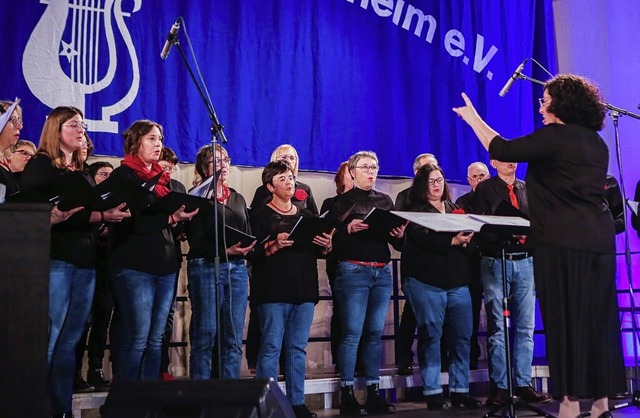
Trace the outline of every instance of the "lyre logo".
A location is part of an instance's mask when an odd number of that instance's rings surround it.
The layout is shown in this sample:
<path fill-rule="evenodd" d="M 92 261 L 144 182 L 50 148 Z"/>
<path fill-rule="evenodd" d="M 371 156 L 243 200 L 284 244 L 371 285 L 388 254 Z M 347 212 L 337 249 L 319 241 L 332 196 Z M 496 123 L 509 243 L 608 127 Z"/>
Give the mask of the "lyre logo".
<path fill-rule="evenodd" d="M 128 12 L 122 10 L 122 0 L 40 0 L 47 8 L 33 30 L 25 48 L 22 64 L 24 77 L 32 93 L 43 103 L 52 108 L 63 105 L 74 105 L 84 112 L 89 131 L 118 133 L 118 123 L 111 118 L 127 109 L 136 98 L 139 88 L 140 74 L 137 54 L 124 19 L 141 9 L 142 0 L 133 0 L 133 9 Z M 87 96 L 101 92 L 111 85 L 117 91 L 123 88 L 123 83 L 125 87 L 113 104 L 101 107 L 101 118 L 93 119 L 85 112 Z M 124 64 L 124 77 L 118 72 L 117 82 L 112 85 L 118 69 L 118 58 L 123 59 L 117 48 L 120 42 L 124 43 L 130 62 Z M 113 102 L 114 93 L 99 96 L 102 102 L 108 96 Z M 120 38 L 117 43 L 114 28 L 118 31 Z M 130 84 L 124 82 L 126 77 L 131 79 Z"/>

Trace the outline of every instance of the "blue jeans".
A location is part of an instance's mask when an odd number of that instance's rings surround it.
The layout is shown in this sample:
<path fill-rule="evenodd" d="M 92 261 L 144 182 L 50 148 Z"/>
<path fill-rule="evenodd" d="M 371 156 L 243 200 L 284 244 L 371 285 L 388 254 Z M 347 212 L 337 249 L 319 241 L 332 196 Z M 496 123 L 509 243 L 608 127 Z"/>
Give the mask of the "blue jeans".
<path fill-rule="evenodd" d="M 415 313 L 418 331 L 418 356 L 421 374 L 424 382 L 423 393 L 427 396 L 443 392 L 440 381 L 441 363 L 440 343 L 446 319 L 448 345 L 450 353 L 449 380 L 449 391 L 457 393 L 469 393 L 469 374 L 470 338 L 472 333 L 473 317 L 471 299 L 468 286 L 461 286 L 446 290 L 426 284 L 412 277 L 408 277 L 403 282 L 403 288 Z"/>
<path fill-rule="evenodd" d="M 174 298 L 175 273 L 160 276 L 129 269 L 115 269 L 113 280 L 113 288 L 122 329 L 121 346 L 118 350 L 118 355 L 116 369 L 116 379 L 121 380 L 157 380 L 159 375 L 162 338 L 167 321 L 169 311 Z"/>
<path fill-rule="evenodd" d="M 389 305 L 392 286 L 391 272 L 388 264 L 383 267 L 373 267 L 357 265 L 349 262 L 341 261 L 338 265 L 334 288 L 334 297 L 339 309 L 342 332 L 338 353 L 338 365 L 342 386 L 353 385 L 358 346 L 362 339 L 362 345 L 361 352 L 365 375 L 366 385 L 379 383 L 379 379 L 381 356 L 381 338 Z"/>
<path fill-rule="evenodd" d="M 305 404 L 304 391 L 306 360 L 306 348 L 314 313 L 314 303 L 308 302 L 300 304 L 280 303 L 266 303 L 258 306 L 261 330 L 260 348 L 257 361 L 256 378 L 272 378 L 277 381 L 277 373 L 280 354 L 283 342 L 285 350 L 285 384 L 287 397 L 293 406 Z"/>
<path fill-rule="evenodd" d="M 529 257 L 521 260 L 506 260 L 506 283 L 512 322 L 510 326 L 513 337 L 513 343 L 511 353 L 514 369 L 514 383 L 516 388 L 531 385 L 531 369 L 533 357 L 533 338 L 535 319 L 535 299 L 533 265 L 533 258 Z M 487 319 L 488 343 L 489 358 L 491 366 L 490 377 L 498 388 L 507 389 L 507 370 L 505 347 L 505 339 L 502 302 L 503 296 L 502 271 L 502 263 L 501 259 L 489 257 L 481 257 L 481 275 L 484 291 L 484 300 Z"/>
<path fill-rule="evenodd" d="M 49 383 L 52 413 L 59 414 L 72 410 L 73 381 L 75 373 L 76 347 L 84 331 L 91 308 L 95 286 L 95 268 L 79 268 L 72 264 L 58 260 L 51 260 L 50 265 L 49 298 L 49 312 L 50 327 L 48 349 Z"/>
<path fill-rule="evenodd" d="M 188 287 L 191 303 L 192 313 L 189 333 L 191 345 L 190 356 L 190 377 L 195 380 L 211 379 L 211 367 L 212 355 L 217 329 L 216 295 L 215 286 L 214 263 L 201 258 L 188 260 Z M 247 304 L 248 288 L 248 273 L 245 261 L 241 259 L 220 264 L 220 315 L 222 351 L 221 379 L 238 379 L 240 375 L 242 352 L 242 338 Z"/>

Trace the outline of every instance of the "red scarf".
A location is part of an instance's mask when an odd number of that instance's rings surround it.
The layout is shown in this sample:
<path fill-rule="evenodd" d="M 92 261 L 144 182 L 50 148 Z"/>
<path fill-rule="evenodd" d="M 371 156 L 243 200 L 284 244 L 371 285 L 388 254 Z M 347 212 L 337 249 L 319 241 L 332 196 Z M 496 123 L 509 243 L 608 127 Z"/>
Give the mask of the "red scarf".
<path fill-rule="evenodd" d="M 157 162 L 153 162 L 150 169 L 147 169 L 146 165 L 138 156 L 126 155 L 122 161 L 121 159 L 121 164 L 130 168 L 136 173 L 137 177 L 146 182 L 157 176 L 160 172 L 164 173 L 162 175 L 153 189 L 154 194 L 158 197 L 164 197 L 172 191 L 167 186 L 171 178 L 169 172 L 164 172 L 162 167 Z"/>

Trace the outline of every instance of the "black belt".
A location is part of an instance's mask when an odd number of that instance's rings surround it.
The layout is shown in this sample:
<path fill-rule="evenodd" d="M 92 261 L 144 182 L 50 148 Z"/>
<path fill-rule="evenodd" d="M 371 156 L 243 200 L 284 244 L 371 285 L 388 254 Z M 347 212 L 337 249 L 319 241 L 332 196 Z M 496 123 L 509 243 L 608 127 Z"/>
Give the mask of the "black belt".
<path fill-rule="evenodd" d="M 517 252 L 513 253 L 505 253 L 505 258 L 506 260 L 515 261 L 526 259 L 526 258 L 531 257 L 531 254 L 527 252 Z M 490 252 L 492 253 L 481 253 L 482 256 L 500 259 L 502 258 L 502 254 L 500 253 L 496 253 Z"/>

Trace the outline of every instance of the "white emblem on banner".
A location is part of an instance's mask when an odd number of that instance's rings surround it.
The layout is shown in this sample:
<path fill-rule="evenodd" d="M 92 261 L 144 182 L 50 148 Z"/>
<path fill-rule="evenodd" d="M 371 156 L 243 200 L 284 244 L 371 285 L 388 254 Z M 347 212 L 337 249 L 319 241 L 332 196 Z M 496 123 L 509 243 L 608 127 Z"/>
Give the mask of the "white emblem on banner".
<path fill-rule="evenodd" d="M 118 63 L 113 23 L 121 36 L 131 61 L 128 73 L 132 75 L 129 89 L 120 100 L 101 109 L 101 119 L 85 118 L 89 131 L 118 133 L 118 123 L 111 120 L 112 116 L 122 113 L 132 104 L 138 94 L 140 77 L 138 58 L 128 29 L 124 22 L 125 18 L 140 10 L 143 0 L 133 0 L 133 9 L 130 13 L 122 11 L 122 0 L 39 0 L 43 4 L 47 4 L 47 8 L 33 30 L 24 51 L 22 65 L 24 77 L 31 92 L 43 103 L 51 108 L 67 105 L 75 106 L 85 112 L 86 96 L 99 92 L 110 86 L 114 80 Z M 108 55 L 101 54 L 99 49 L 106 44 Z M 63 69 L 60 59 L 69 61 L 67 68 Z M 119 76 L 117 80 L 120 85 L 124 80 Z M 108 56 L 108 63 L 100 62 Z"/>

